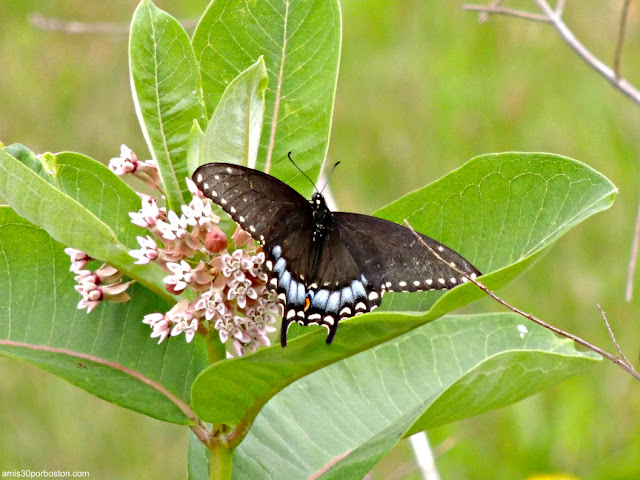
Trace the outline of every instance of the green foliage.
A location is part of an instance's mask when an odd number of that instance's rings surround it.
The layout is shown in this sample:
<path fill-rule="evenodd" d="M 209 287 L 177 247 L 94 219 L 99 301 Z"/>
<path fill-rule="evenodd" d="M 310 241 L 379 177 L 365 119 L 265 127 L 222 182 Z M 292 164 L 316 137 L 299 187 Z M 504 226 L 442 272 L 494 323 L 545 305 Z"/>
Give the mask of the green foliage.
<path fill-rule="evenodd" d="M 201 72 L 205 103 L 209 112 L 218 106 L 227 87 L 237 76 L 263 57 L 269 80 L 265 96 L 264 127 L 262 132 L 257 162 L 258 167 L 263 170 L 269 164 L 268 171 L 305 194 L 310 194 L 313 188 L 286 158 L 288 151 L 297 152 L 296 163 L 313 178 L 318 176 L 327 153 L 340 55 L 342 26 L 338 0 L 297 0 L 293 2 L 247 2 L 239 0 L 212 1 L 198 24 L 192 41 Z"/>
<path fill-rule="evenodd" d="M 485 155 L 473 159 L 441 179 L 399 199 L 377 212 L 379 216 L 400 223 L 405 219 L 417 230 L 436 238 L 465 256 L 484 273 L 492 272 L 492 276 L 483 278 L 483 283 L 491 288 L 503 286 L 541 257 L 556 240 L 574 226 L 594 213 L 610 207 L 617 193 L 616 187 L 601 174 L 585 164 L 558 155 L 516 152 Z M 438 292 L 423 292 L 415 294 L 393 293 L 383 305 L 384 309 L 425 311 L 442 294 Z M 439 316 L 453 309 L 447 305 L 449 296 L 445 296 L 434 308 Z M 469 289 L 474 299 L 484 295 L 476 289 Z"/>
<path fill-rule="evenodd" d="M 206 446 L 191 432 L 189 434 L 188 463 L 188 476 L 189 480 L 205 480 L 209 478 L 209 469 L 210 467 L 209 452 Z"/>
<path fill-rule="evenodd" d="M 255 168 L 262 127 L 265 104 L 265 91 L 268 83 L 268 79 L 263 58 L 261 57 L 256 63 L 240 74 L 229 84 L 215 110 L 205 133 L 203 147 L 200 151 L 200 160 L 197 166 L 207 163 L 216 162 L 223 162 L 234 163 Z"/>
<path fill-rule="evenodd" d="M 189 403 L 191 381 L 207 365 L 203 341 L 190 346 L 182 342 L 172 342 L 160 345 L 150 338 L 148 326 L 141 324 L 142 315 L 167 309 L 167 304 L 158 295 L 139 285 L 134 285 L 131 294 L 134 300 L 124 304 L 107 304 L 90 316 L 76 308 L 79 297 L 74 290 L 73 274 L 68 271 L 69 258 L 63 251 L 64 247 L 42 229 L 21 218 L 6 206 L 0 209 L 0 282 L 5 286 L 0 293 L 0 353 L 28 361 L 63 378 L 71 383 L 115 404 L 167 421 L 184 424 L 189 421 L 173 400 L 147 382 L 142 377 L 161 384 L 183 401 Z M 137 372 L 141 377 L 134 376 L 130 370 Z"/>
<path fill-rule="evenodd" d="M 142 229 L 132 224 L 127 213 L 139 210 L 140 200 L 137 194 L 119 178 L 103 165 L 83 155 L 75 153 L 45 154 L 37 165 L 24 164 L 8 153 L 9 149 L 0 149 L 0 197 L 4 198 L 19 215 L 42 228 L 56 240 L 67 246 L 79 249 L 115 267 L 154 290 L 158 294 L 169 298 L 162 281 L 164 274 L 157 265 L 135 265 L 134 260 L 127 252 L 136 246 L 134 237 L 143 233 Z"/>
<path fill-rule="evenodd" d="M 420 231 L 440 239 L 461 253 L 485 273 L 482 283 L 493 289 L 508 283 L 539 257 L 564 233 L 581 220 L 600 210 L 608 208 L 613 201 L 615 188 L 607 179 L 587 166 L 566 158 L 547 154 L 506 154 L 477 157 L 442 179 L 399 200 L 381 212 L 388 218 L 397 221 L 406 218 Z M 392 299 L 370 314 L 352 319 L 340 326 L 340 333 L 329 348 L 322 342 L 323 330 L 293 339 L 284 351 L 273 347 L 250 356 L 212 365 L 199 376 L 193 388 L 193 404 L 196 411 L 204 420 L 216 423 L 236 424 L 247 417 L 252 418 L 273 395 L 296 380 L 314 371 L 403 334 L 485 295 L 475 286 L 469 283 L 453 290 L 405 294 L 388 294 Z M 520 184 L 526 184 L 527 195 L 522 194 Z M 410 310 L 402 314 L 390 310 Z M 410 355 L 404 360 L 410 364 Z"/>
<path fill-rule="evenodd" d="M 250 433 L 238 449 L 236 464 L 239 479 L 268 478 L 310 478 L 327 468 L 321 478 L 362 478 L 380 458 L 404 436 L 514 402 L 575 373 L 599 358 L 596 354 L 577 351 L 571 341 L 559 338 L 546 329 L 527 322 L 527 334 L 518 330 L 523 318 L 511 313 L 443 317 L 397 339 L 366 351 L 347 360 L 321 370 L 293 384 L 267 404 L 254 423 Z M 236 370 L 234 377 L 241 383 L 244 374 Z M 277 462 L 255 461 L 263 458 L 278 458 Z M 307 439 L 310 432 L 314 432 L 312 443 Z M 240 366 L 229 361 L 230 368 Z"/>
<path fill-rule="evenodd" d="M 129 48 L 130 69 L 134 103 L 147 144 L 158 165 L 165 191 L 168 207 L 172 210 L 179 212 L 180 206 L 185 203 L 183 194 L 188 194 L 184 178 L 188 176 L 186 159 L 188 138 L 194 118 L 205 125 L 207 116 L 202 100 L 202 89 L 197 61 L 187 34 L 176 19 L 155 7 L 150 0 L 143 0 L 134 14 L 131 29 Z"/>
<path fill-rule="evenodd" d="M 244 428 L 234 464 L 234 478 L 309 478 L 362 478 L 403 436 L 515 402 L 573 374 L 599 358 L 527 322 L 526 334 L 517 328 L 524 320 L 511 314 L 442 316 L 483 296 L 471 283 L 451 291 L 388 295 L 379 311 L 345 322 L 331 347 L 325 346 L 321 330 L 294 338 L 286 349 L 274 346 L 247 357 L 206 365 L 206 346 L 201 338 L 189 346 L 178 338 L 157 346 L 140 320 L 146 312 L 165 311 L 174 300 L 164 291 L 160 268 L 135 266 L 128 254 L 141 230 L 131 224 L 126 213 L 140 209 L 137 194 L 101 164 L 76 153 L 47 154 L 39 158 L 23 147 L 14 146 L 0 150 L 0 194 L 14 209 L 0 208 L 0 283 L 7 286 L 0 294 L 0 353 L 31 362 L 108 401 L 168 422 L 191 424 L 181 405 L 189 404 L 202 420 Z M 134 101 L 145 139 L 160 169 L 169 208 L 178 210 L 186 195 L 185 176 L 199 163 L 221 159 L 266 168 L 306 194 L 311 188 L 285 159 L 287 151 L 299 152 L 299 166 L 316 178 L 326 160 L 341 46 L 341 21 L 338 0 L 245 3 L 238 0 L 214 1 L 199 23 L 192 42 L 175 19 L 143 0 L 133 16 L 129 53 Z M 579 222 L 611 205 L 617 189 L 603 175 L 579 162 L 558 155 L 511 153 L 478 157 L 439 180 L 379 210 L 378 215 L 401 223 L 406 218 L 415 229 L 438 239 L 462 253 L 487 274 L 481 280 L 493 290 L 508 283 L 546 253 L 553 244 Z M 102 306 L 89 316 L 76 310 L 77 297 L 63 249 L 68 244 L 111 264 L 138 281 L 128 304 Z M 209 456 L 192 435 L 189 452 L 189 477 L 202 478 Z"/>

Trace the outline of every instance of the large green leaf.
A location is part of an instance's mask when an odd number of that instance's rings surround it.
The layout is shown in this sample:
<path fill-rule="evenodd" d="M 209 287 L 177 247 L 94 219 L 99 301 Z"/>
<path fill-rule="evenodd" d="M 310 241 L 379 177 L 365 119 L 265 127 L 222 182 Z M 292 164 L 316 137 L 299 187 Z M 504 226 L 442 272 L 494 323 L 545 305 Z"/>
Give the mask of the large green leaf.
<path fill-rule="evenodd" d="M 461 316 L 447 316 L 430 323 L 392 342 L 386 343 L 319 371 L 291 385 L 272 399 L 258 416 L 250 432 L 236 452 L 233 479 L 276 478 L 298 479 L 316 478 L 329 479 L 362 478 L 400 438 L 425 428 L 443 424 L 515 402 L 571 375 L 592 364 L 600 357 L 592 352 L 578 352 L 572 342 L 511 313 Z"/>
<path fill-rule="evenodd" d="M 4 285 L 0 292 L 0 354 L 22 359 L 51 372 L 101 398 L 119 405 L 166 421 L 183 424 L 191 422 L 184 408 L 189 403 L 191 382 L 207 363 L 204 343 L 200 339 L 190 346 L 182 338 L 159 346 L 149 337 L 150 329 L 140 321 L 146 313 L 168 310 L 167 302 L 141 285 L 130 287 L 133 300 L 123 304 L 104 304 L 90 314 L 75 308 L 80 298 L 74 288 L 73 273 L 69 272 L 70 259 L 64 252 L 64 246 L 54 240 L 43 230 L 23 219 L 7 207 L 0 207 L 0 284 Z"/>
<path fill-rule="evenodd" d="M 255 168 L 257 158 L 265 106 L 265 92 L 268 82 L 264 61 L 261 57 L 257 62 L 236 77 L 227 87 L 209 123 L 205 134 L 203 154 L 204 160 L 200 163 L 217 162 L 233 163 Z"/>
<path fill-rule="evenodd" d="M 152 156 L 157 161 L 169 209 L 179 212 L 187 190 L 185 179 L 187 175 L 187 143 L 194 119 L 205 125 L 206 120 L 199 69 L 188 35 L 176 19 L 155 7 L 150 0 L 142 0 L 135 12 L 131 27 L 129 46 L 130 72 L 133 97 L 140 124 Z"/>
<path fill-rule="evenodd" d="M 555 154 L 508 152 L 478 156 L 434 183 L 407 195 L 378 211 L 376 215 L 400 223 L 405 219 L 418 231 L 434 237 L 461 253 L 485 273 L 492 272 L 491 277 L 482 280 L 494 288 L 505 284 L 542 256 L 556 240 L 574 226 L 593 214 L 611 206 L 618 189 L 605 177 L 586 164 Z M 397 293 L 386 295 L 381 309 L 423 311 L 433 307 L 440 316 L 456 307 L 454 297 L 436 292 L 424 292 L 415 294 Z M 473 288 L 471 295 L 475 298 L 483 297 L 483 293 Z"/>
<path fill-rule="evenodd" d="M 136 193 L 105 166 L 85 156 L 76 153 L 44 154 L 37 165 L 31 165 L 33 170 L 11 155 L 4 149 L 0 149 L 0 197 L 4 198 L 19 215 L 47 231 L 52 237 L 66 246 L 70 246 L 84 251 L 93 257 L 108 263 L 168 299 L 173 297 L 166 292 L 162 279 L 165 274 L 157 265 L 135 265 L 134 260 L 128 253 L 130 249 L 138 247 L 134 237 L 143 234 L 143 230 L 131 223 L 128 212 L 140 210 L 140 199 Z"/>
<path fill-rule="evenodd" d="M 269 79 L 266 100 L 264 123 L 258 158 L 258 167 L 263 170 L 269 157 L 271 161 L 270 172 L 304 193 L 311 193 L 312 187 L 287 159 L 287 152 L 292 151 L 298 165 L 309 173 L 312 178 L 318 174 L 327 152 L 339 63 L 341 40 L 341 20 L 338 0 L 278 0 L 267 2 L 247 2 L 243 0 L 215 0 L 203 16 L 194 34 L 192 43 L 200 65 L 205 101 L 209 111 L 214 111 L 229 83 L 263 55 Z"/>
<path fill-rule="evenodd" d="M 481 280 L 489 288 L 495 289 L 509 282 L 535 261 L 564 233 L 578 222 L 611 205 L 616 190 L 609 180 L 586 165 L 564 157 L 545 154 L 524 154 L 508 153 L 478 157 L 434 183 L 399 200 L 381 212 L 385 217 L 397 220 L 408 218 L 417 230 L 442 241 L 461 253 L 485 273 Z M 296 380 L 316 370 L 401 335 L 485 295 L 475 286 L 469 283 L 447 292 L 430 292 L 410 294 L 418 298 L 416 311 L 402 313 L 383 311 L 382 307 L 395 308 L 398 301 L 393 299 L 374 312 L 343 322 L 331 346 L 324 345 L 324 329 L 291 340 L 285 350 L 276 345 L 248 357 L 221 362 L 211 366 L 197 378 L 193 388 L 193 405 L 198 414 L 206 421 L 233 424 L 253 418 L 264 404 L 279 391 Z M 408 304 L 407 295 L 401 295 L 399 300 Z"/>

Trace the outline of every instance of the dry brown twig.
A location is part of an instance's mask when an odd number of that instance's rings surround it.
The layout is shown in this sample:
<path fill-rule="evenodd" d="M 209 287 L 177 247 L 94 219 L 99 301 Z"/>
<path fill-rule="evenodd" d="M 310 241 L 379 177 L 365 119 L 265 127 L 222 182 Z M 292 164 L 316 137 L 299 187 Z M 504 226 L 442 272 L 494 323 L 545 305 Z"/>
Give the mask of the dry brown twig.
<path fill-rule="evenodd" d="M 631 0 L 625 0 L 621 12 L 612 68 L 608 67 L 594 55 L 581 43 L 562 19 L 562 15 L 565 4 L 565 0 L 558 0 L 554 10 L 547 0 L 535 0 L 543 15 L 498 7 L 495 1 L 487 5 L 464 4 L 462 9 L 480 12 L 485 16 L 493 14 L 507 15 L 519 18 L 552 24 L 558 33 L 573 50 L 592 68 L 602 76 L 613 86 L 629 98 L 640 107 L 640 91 L 621 76 L 621 60 L 626 26 Z M 632 298 L 637 258 L 640 242 L 640 200 L 639 198 L 630 258 L 628 263 L 627 282 L 625 300 L 629 303 Z M 486 20 L 482 16 L 481 21 Z"/>
<path fill-rule="evenodd" d="M 591 67 L 603 76 L 616 88 L 640 106 L 640 91 L 623 78 L 617 76 L 615 71 L 595 56 L 581 43 L 562 19 L 564 2 L 558 2 L 556 9 L 552 8 L 547 0 L 535 0 L 543 14 L 538 14 L 505 8 L 471 4 L 462 5 L 462 9 L 492 14 L 500 14 L 552 24 L 558 33 L 573 50 Z M 620 24 L 626 24 L 626 10 Z M 618 38 L 624 35 L 624 28 L 618 34 Z M 618 43 L 623 43 L 619 39 Z"/>
<path fill-rule="evenodd" d="M 632 365 L 623 353 L 617 341 L 609 323 L 605 312 L 599 304 L 596 305 L 601 314 L 611 340 L 615 347 L 620 357 L 619 358 L 625 362 L 629 367 L 633 369 Z"/>
<path fill-rule="evenodd" d="M 119 34 L 129 33 L 130 23 L 108 22 L 92 22 L 66 21 L 44 16 L 38 13 L 35 13 L 29 16 L 29 22 L 35 27 L 42 30 L 59 32 L 67 34 L 94 34 L 98 33 Z M 182 20 L 181 25 L 186 29 L 196 28 L 197 20 Z"/>
<path fill-rule="evenodd" d="M 640 375 L 633 366 L 620 351 L 618 345 L 606 319 L 603 313 L 607 327 L 616 347 L 623 358 L 617 357 L 577 336 L 545 322 L 538 318 L 513 306 L 497 295 L 487 287 L 476 279 L 470 277 L 456 266 L 453 266 L 443 258 L 421 238 L 405 218 L 404 223 L 409 228 L 424 247 L 437 259 L 447 265 L 470 282 L 474 284 L 483 291 L 490 297 L 511 311 L 559 335 L 563 336 L 584 347 L 595 352 L 611 361 L 625 370 L 635 378 L 640 381 Z"/>
<path fill-rule="evenodd" d="M 483 23 L 489 20 L 490 14 L 486 12 L 480 13 L 478 22 Z M 502 2 L 502 0 L 494 0 L 490 3 L 490 7 L 497 8 L 499 7 Z"/>
<path fill-rule="evenodd" d="M 491 15 L 503 15 L 516 17 L 539 22 L 550 23 L 550 21 L 546 16 L 538 14 L 507 8 L 492 5 L 488 6 L 469 4 L 465 4 L 461 7 L 466 10 L 480 12 L 480 22 L 484 22 Z"/>
<path fill-rule="evenodd" d="M 119 33 L 117 34 L 127 33 L 129 29 L 129 24 L 122 23 L 102 22 L 93 22 L 63 21 L 58 19 L 46 17 L 38 13 L 35 13 L 29 16 L 29 22 L 35 27 L 42 30 L 59 32 L 67 34 L 100 33 Z"/>
<path fill-rule="evenodd" d="M 618 79 L 620 77 L 620 66 L 622 50 L 624 39 L 626 27 L 626 22 L 628 17 L 628 13 L 631 0 L 625 0 L 622 10 L 620 18 L 619 29 L 616 45 L 614 57 L 614 73 Z"/>

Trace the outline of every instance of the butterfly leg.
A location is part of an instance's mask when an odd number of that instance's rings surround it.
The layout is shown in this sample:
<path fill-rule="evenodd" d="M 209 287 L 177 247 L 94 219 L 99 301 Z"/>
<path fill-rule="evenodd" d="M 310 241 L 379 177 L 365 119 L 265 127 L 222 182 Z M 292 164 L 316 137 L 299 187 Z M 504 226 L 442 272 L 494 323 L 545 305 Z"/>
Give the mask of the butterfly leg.
<path fill-rule="evenodd" d="M 289 312 L 287 312 L 283 315 L 282 319 L 280 336 L 280 340 L 281 346 L 282 348 L 286 347 L 287 343 L 287 334 L 289 327 L 292 322 L 292 319 L 287 317 Z"/>
<path fill-rule="evenodd" d="M 287 309 L 285 306 L 285 311 L 282 318 L 280 337 L 280 341 L 282 348 L 286 347 L 287 343 L 287 336 L 288 330 L 291 324 L 297 321 L 296 316 L 297 311 L 296 311 L 295 307 Z"/>
<path fill-rule="evenodd" d="M 336 334 L 338 326 L 339 321 L 334 321 L 334 323 L 332 324 L 328 324 L 330 323 L 324 324 L 328 327 L 329 331 L 328 335 L 326 339 L 326 343 L 327 345 L 331 344 Z"/>

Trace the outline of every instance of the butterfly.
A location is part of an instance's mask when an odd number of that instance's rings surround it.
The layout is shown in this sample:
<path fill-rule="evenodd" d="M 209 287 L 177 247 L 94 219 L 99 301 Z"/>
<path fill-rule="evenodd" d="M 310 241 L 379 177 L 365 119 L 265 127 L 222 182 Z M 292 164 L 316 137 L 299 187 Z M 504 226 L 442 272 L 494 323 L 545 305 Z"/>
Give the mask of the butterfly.
<path fill-rule="evenodd" d="M 355 213 L 333 212 L 327 207 L 325 199 L 317 190 L 309 201 L 291 187 L 273 176 L 254 169 L 227 163 L 210 163 L 201 166 L 193 173 L 193 180 L 202 193 L 223 209 L 246 231 L 263 246 L 269 284 L 275 288 L 284 304 L 284 312 L 281 329 L 281 345 L 286 347 L 288 326 L 296 321 L 304 325 L 318 324 L 328 328 L 327 345 L 333 341 L 340 321 L 370 311 L 380 305 L 383 294 L 388 291 L 414 291 L 452 288 L 468 280 L 465 275 L 475 279 L 481 272 L 459 254 L 433 239 L 403 226 L 380 218 Z M 428 249 L 435 251 L 440 259 Z"/>

